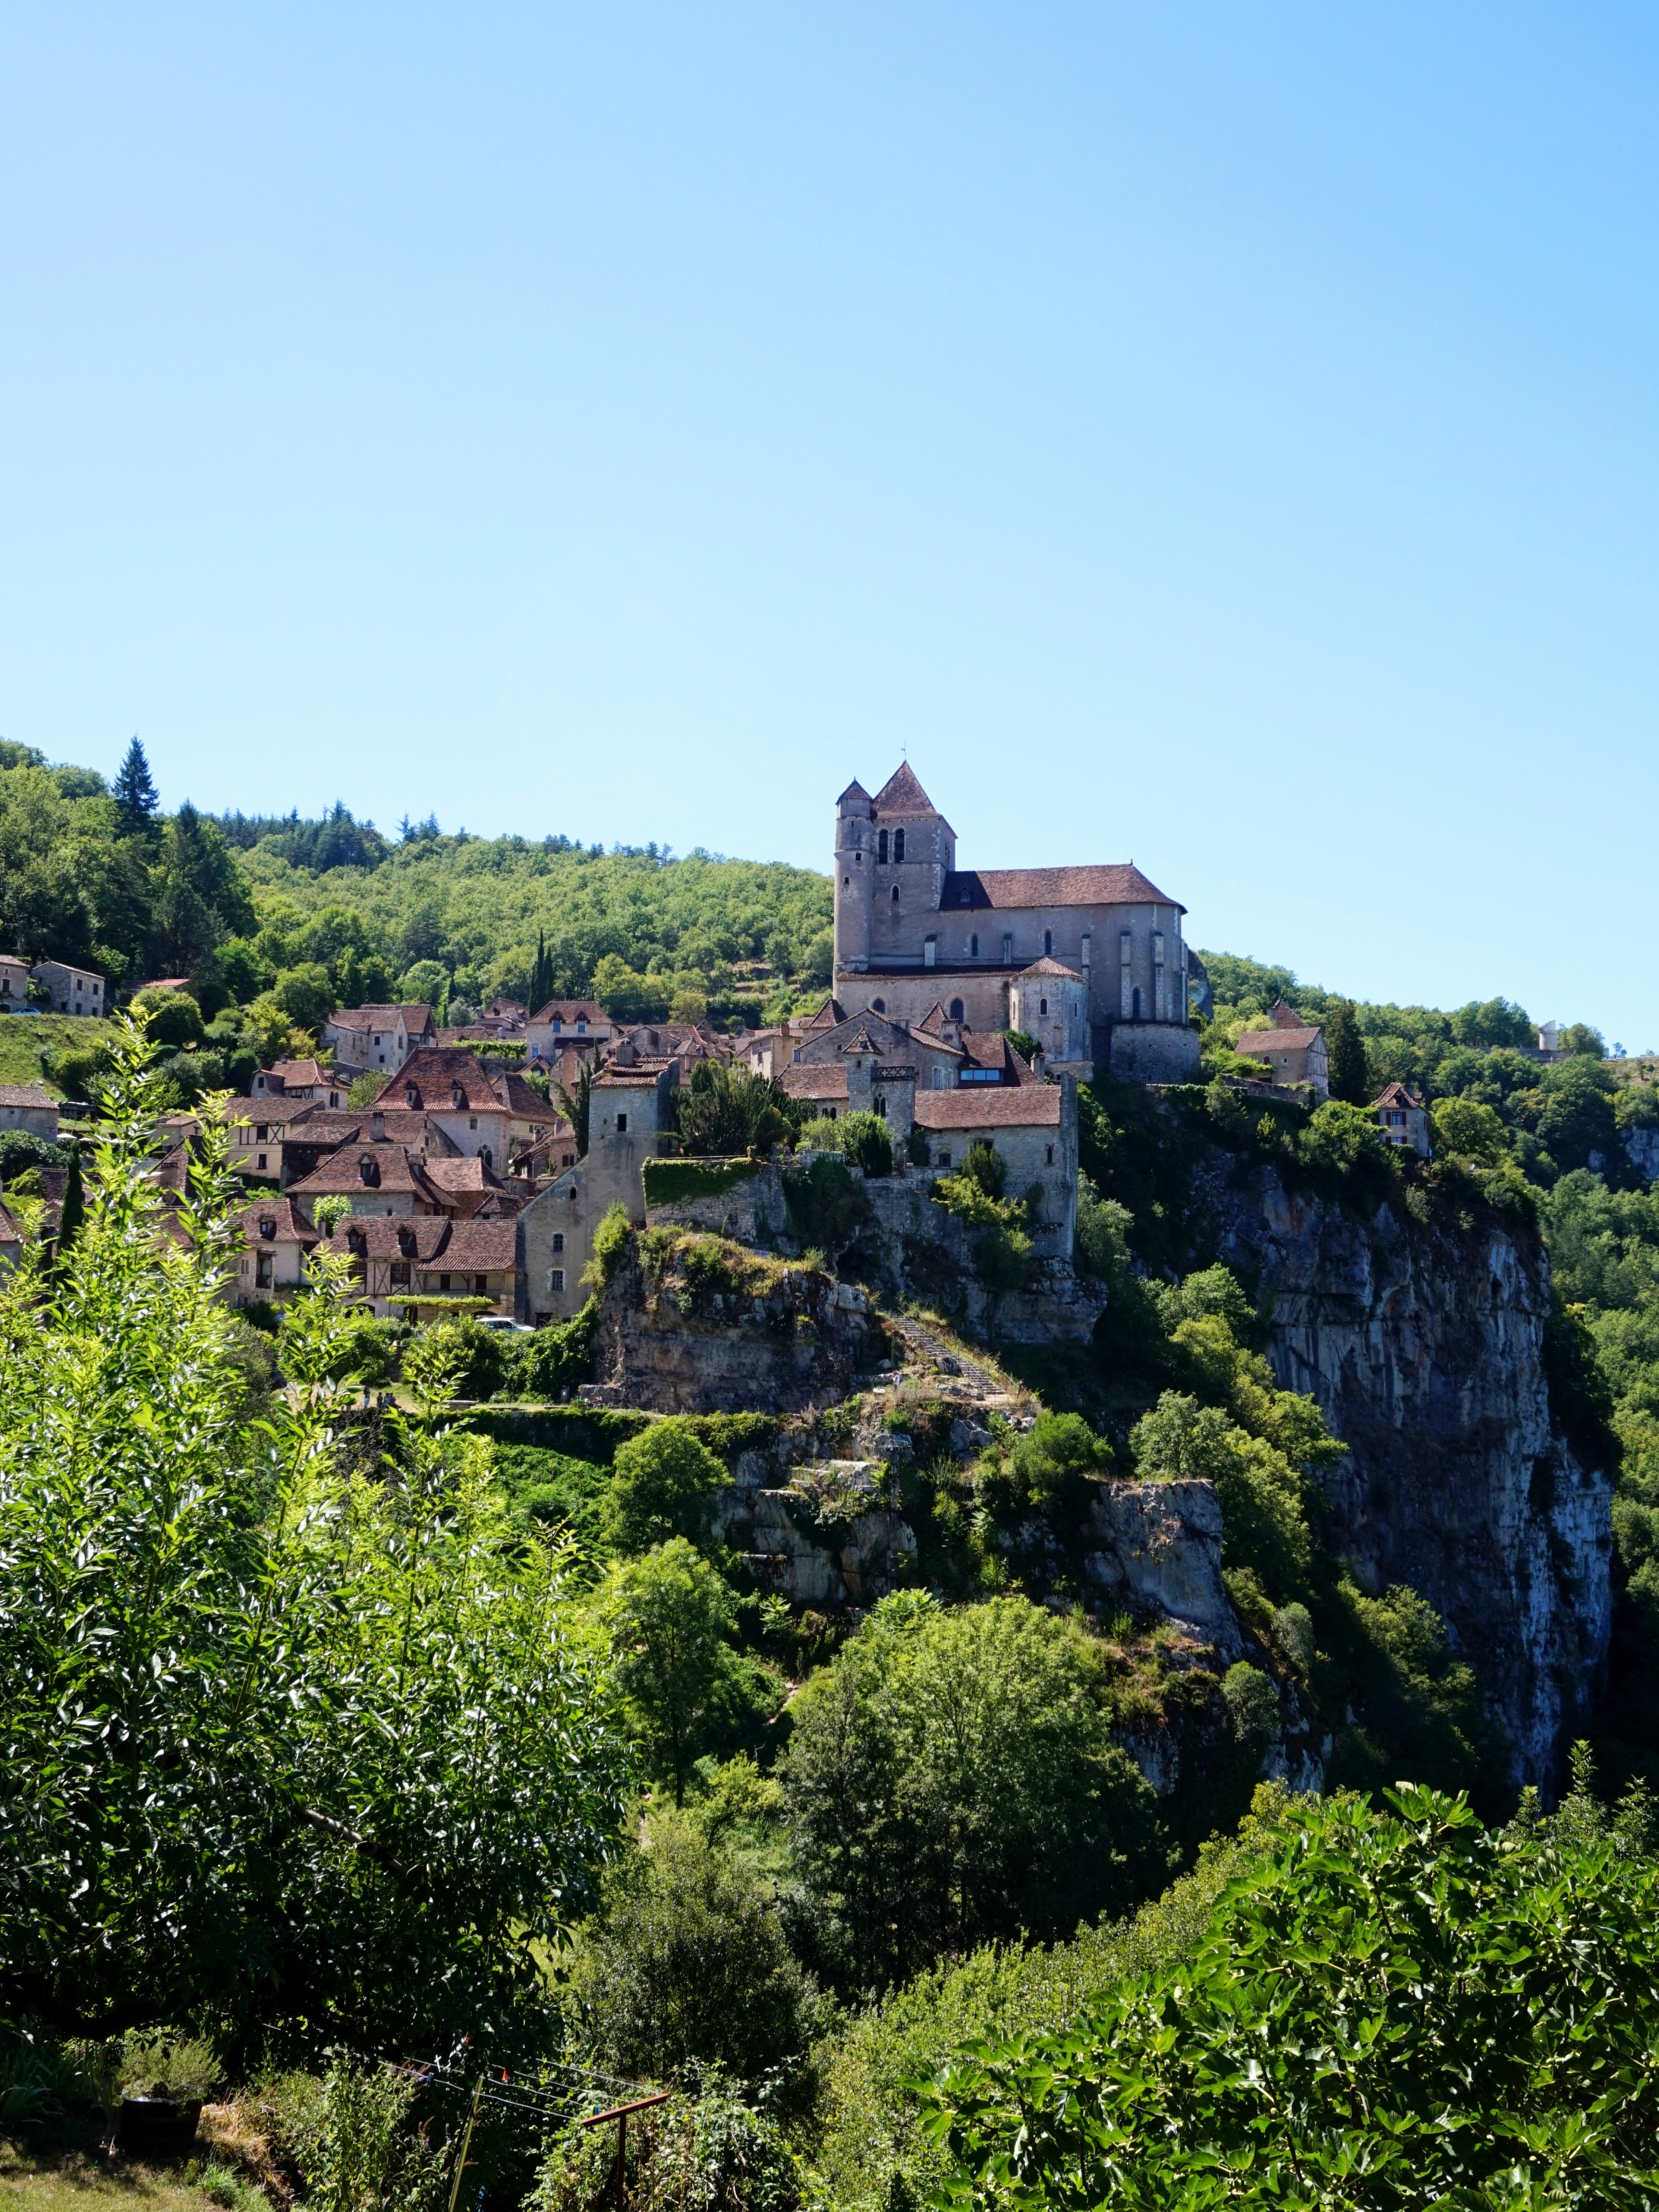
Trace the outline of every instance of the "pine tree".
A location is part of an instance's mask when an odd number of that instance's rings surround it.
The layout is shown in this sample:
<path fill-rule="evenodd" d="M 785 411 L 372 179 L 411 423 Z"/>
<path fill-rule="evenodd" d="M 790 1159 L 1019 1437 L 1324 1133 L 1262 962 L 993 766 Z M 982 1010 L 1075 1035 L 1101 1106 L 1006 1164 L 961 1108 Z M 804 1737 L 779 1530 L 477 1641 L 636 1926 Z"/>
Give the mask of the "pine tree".
<path fill-rule="evenodd" d="M 1370 1091 L 1364 1041 L 1357 1023 L 1354 1007 L 1351 1002 L 1337 1002 L 1331 1007 L 1323 1022 L 1331 1097 L 1360 1106 L 1370 1103 Z"/>
<path fill-rule="evenodd" d="M 132 836 L 146 832 L 154 823 L 159 810 L 159 798 L 140 739 L 136 733 L 131 739 L 113 787 L 123 836 Z"/>
<path fill-rule="evenodd" d="M 544 931 L 538 931 L 538 951 L 532 971 L 528 998 L 528 1011 L 533 1016 L 550 998 L 550 966 L 546 951 Z"/>

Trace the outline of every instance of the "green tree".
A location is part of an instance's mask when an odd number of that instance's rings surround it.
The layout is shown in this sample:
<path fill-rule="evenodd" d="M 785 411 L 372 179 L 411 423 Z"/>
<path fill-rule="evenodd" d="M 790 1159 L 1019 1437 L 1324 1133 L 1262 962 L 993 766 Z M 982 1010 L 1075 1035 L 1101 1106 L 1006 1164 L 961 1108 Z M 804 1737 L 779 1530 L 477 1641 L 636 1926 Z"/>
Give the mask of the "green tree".
<path fill-rule="evenodd" d="M 1323 1025 L 1328 1060 L 1330 1097 L 1359 1107 L 1368 1105 L 1372 1095 L 1368 1073 L 1364 1045 L 1352 1001 L 1338 1001 L 1326 1011 Z"/>
<path fill-rule="evenodd" d="M 699 1154 L 732 1154 L 766 1151 L 791 1133 L 790 1102 L 778 1082 L 709 1059 L 694 1063 L 689 1080 L 676 1095 L 676 1108 L 681 1143 L 685 1152 Z"/>
<path fill-rule="evenodd" d="M 319 1032 L 336 1004 L 333 985 L 328 969 L 319 963 L 305 963 L 279 972 L 270 997 L 296 1027 L 314 1033 Z"/>
<path fill-rule="evenodd" d="M 818 2011 L 814 1985 L 790 1951 L 771 1889 L 741 1857 L 714 1844 L 688 1821 L 664 1817 L 653 1821 L 647 1850 L 633 1850 L 605 1876 L 599 1913 L 580 1938 L 569 1974 L 586 2035 L 602 2064 L 637 2077 L 668 2081 L 694 2060 L 719 2066 L 748 2081 L 805 2051 Z"/>
<path fill-rule="evenodd" d="M 1114 1740 L 1111 1702 L 1100 1651 L 1077 1624 L 1016 1596 L 947 1612 L 916 1593 L 885 1599 L 830 1665 L 812 1675 L 792 1704 L 793 1733 L 780 1768 L 799 1868 L 827 1966 L 842 1985 L 864 1990 L 903 1978 L 942 1953 L 1024 1930 L 1048 1941 L 1100 1911 L 1121 1911 L 1158 1863 L 1151 1791 Z"/>
<path fill-rule="evenodd" d="M 1305 1511 L 1302 1477 L 1289 1459 L 1269 1442 L 1244 1431 L 1218 1406 L 1200 1406 L 1194 1396 L 1167 1390 L 1132 1432 L 1129 1447 L 1140 1475 L 1157 1480 L 1197 1479 L 1213 1483 L 1223 1510 L 1223 1559 L 1228 1566 L 1252 1569 L 1275 1599 L 1296 1596 L 1306 1589 L 1311 1558 L 1311 1540 Z"/>
<path fill-rule="evenodd" d="M 883 1177 L 891 1174 L 893 1156 L 890 1133 L 884 1119 L 872 1113 L 854 1113 L 842 1117 L 839 1125 L 839 1148 L 849 1164 L 862 1170 L 866 1176 Z"/>
<path fill-rule="evenodd" d="M 225 938 L 249 933 L 256 927 L 252 904 L 239 867 L 216 823 L 202 816 L 186 801 L 168 823 L 159 863 L 153 922 L 153 953 L 159 965 L 169 974 L 193 974 Z"/>
<path fill-rule="evenodd" d="M 117 810 L 119 835 L 129 837 L 145 835 L 153 829 L 159 809 L 159 798 L 144 750 L 136 732 L 131 740 L 112 792 Z"/>
<path fill-rule="evenodd" d="M 153 1182 L 157 1086 L 131 1029 L 106 1085 L 110 1110 L 87 1160 L 85 1224 L 52 1273 L 30 1253 L 0 1291 L 9 1406 L 0 1462 L 0 1887 L 5 1904 L 0 2013 L 30 2014 L 58 2032 L 102 2035 L 131 2025 L 213 2019 L 233 2039 L 422 2046 L 465 2021 L 492 2031 L 541 1984 L 538 1948 L 580 1898 L 620 1811 L 623 1751 L 603 1725 L 592 1672 L 568 1636 L 560 1557 L 508 1526 L 485 1442 L 398 1419 L 383 1428 L 392 1465 L 348 1435 L 359 1383 L 333 1376 L 353 1328 L 344 1265 L 326 1261 L 283 1318 L 280 1362 L 289 1387 L 252 1420 L 238 1323 L 222 1297 L 240 1194 L 225 1166 L 223 1133 L 210 1123 L 178 1205 Z"/>
<path fill-rule="evenodd" d="M 1431 1109 L 1431 1121 L 1437 1151 L 1486 1165 L 1496 1165 L 1508 1152 L 1508 1135 L 1500 1115 L 1490 1106 L 1462 1097 L 1437 1100 Z"/>
<path fill-rule="evenodd" d="M 684 1537 L 676 1535 L 636 1559 L 613 1565 L 595 1599 L 598 1619 L 609 1634 L 613 1675 L 653 1772 L 672 1784 L 677 1807 L 681 1805 L 695 1761 L 755 1706 L 775 1701 L 771 1681 L 732 1648 L 736 1604 L 725 1581 Z"/>
<path fill-rule="evenodd" d="M 718 1457 L 703 1444 L 684 1417 L 668 1416 L 654 1422 L 616 1451 L 613 1477 L 605 1501 L 605 1519 L 611 1542 L 623 1554 L 641 1554 L 672 1537 L 684 1537 L 698 1545 L 708 1541 L 715 1498 L 732 1480 Z"/>
<path fill-rule="evenodd" d="M 147 1036 L 161 1048 L 181 1052 L 200 1042 L 205 1031 L 200 1006 L 188 991 L 151 989 L 140 992 L 131 1003 L 134 1014 L 144 1021 Z"/>

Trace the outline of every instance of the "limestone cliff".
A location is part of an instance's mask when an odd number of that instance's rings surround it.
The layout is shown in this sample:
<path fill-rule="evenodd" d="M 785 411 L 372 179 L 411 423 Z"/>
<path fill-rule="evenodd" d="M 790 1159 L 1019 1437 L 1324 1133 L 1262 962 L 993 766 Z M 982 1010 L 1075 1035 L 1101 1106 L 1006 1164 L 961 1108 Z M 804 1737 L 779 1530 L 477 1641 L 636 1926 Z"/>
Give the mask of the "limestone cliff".
<path fill-rule="evenodd" d="M 1287 1188 L 1273 1167 L 1258 1167 L 1241 1179 L 1218 1152 L 1194 1176 L 1192 1204 L 1209 1215 L 1218 1254 L 1256 1289 L 1271 1328 L 1268 1355 L 1283 1386 L 1314 1395 L 1350 1456 L 1328 1481 L 1330 1545 L 1368 1588 L 1408 1583 L 1442 1613 L 1510 1741 L 1514 1780 L 1551 1784 L 1604 1673 L 1610 1625 L 1611 1470 L 1583 1462 L 1553 1413 L 1544 1359 L 1550 1302 L 1547 1260 L 1537 1235 L 1474 1207 L 1425 1224 L 1400 1206 L 1383 1206 L 1369 1222 L 1333 1200 Z"/>

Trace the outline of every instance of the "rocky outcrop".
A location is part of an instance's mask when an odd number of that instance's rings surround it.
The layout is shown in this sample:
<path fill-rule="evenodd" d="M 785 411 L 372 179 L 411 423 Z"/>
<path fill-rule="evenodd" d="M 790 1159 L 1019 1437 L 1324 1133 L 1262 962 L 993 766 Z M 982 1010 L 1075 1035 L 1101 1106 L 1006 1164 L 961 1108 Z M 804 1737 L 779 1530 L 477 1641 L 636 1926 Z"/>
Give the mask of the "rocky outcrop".
<path fill-rule="evenodd" d="M 601 1301 L 596 1335 L 596 1385 L 582 1394 L 594 1401 L 661 1412 L 799 1412 L 831 1404 L 848 1395 L 859 1374 L 874 1366 L 883 1356 L 884 1332 L 863 1291 L 813 1267 L 778 1261 L 712 1237 L 677 1237 L 661 1231 L 657 1241 L 636 1240 L 614 1267 Z"/>
<path fill-rule="evenodd" d="M 1084 1572 L 1092 1595 L 1102 1607 L 1126 1600 L 1142 1611 L 1166 1616 L 1229 1660 L 1239 1657 L 1243 1648 L 1240 1631 L 1221 1577 L 1222 1514 L 1213 1487 L 1208 1481 L 1188 1480 L 1162 1482 L 1102 1482 L 1090 1514 L 1089 1532 L 1093 1547 L 1086 1558 Z"/>
<path fill-rule="evenodd" d="M 1368 1222 L 1336 1201 L 1287 1188 L 1271 1167 L 1235 1181 L 1222 1154 L 1196 1177 L 1193 1197 L 1214 1217 L 1221 1256 L 1256 1288 L 1272 1331 L 1267 1353 L 1283 1386 L 1315 1395 L 1349 1456 L 1328 1480 L 1330 1547 L 1371 1589 L 1407 1583 L 1441 1613 L 1510 1743 L 1514 1781 L 1551 1786 L 1604 1674 L 1610 1625 L 1611 1472 L 1583 1461 L 1553 1417 L 1543 1349 L 1550 1297 L 1547 1256 L 1536 1235 L 1475 1207 L 1430 1225 L 1386 1206 Z"/>

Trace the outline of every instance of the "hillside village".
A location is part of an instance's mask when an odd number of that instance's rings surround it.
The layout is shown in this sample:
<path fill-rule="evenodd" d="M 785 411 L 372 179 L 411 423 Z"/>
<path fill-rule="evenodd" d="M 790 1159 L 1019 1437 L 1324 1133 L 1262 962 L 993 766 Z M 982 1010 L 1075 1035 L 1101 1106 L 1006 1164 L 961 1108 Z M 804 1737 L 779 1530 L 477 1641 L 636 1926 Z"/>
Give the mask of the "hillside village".
<path fill-rule="evenodd" d="M 240 1305 L 278 1308 L 305 1284 L 307 1257 L 326 1241 L 349 1251 L 364 1302 L 380 1319 L 471 1310 L 498 1325 L 540 1328 L 579 1311 L 597 1225 L 614 1206 L 641 1227 L 657 1218 L 647 1192 L 646 1163 L 686 1152 L 677 1103 L 699 1066 L 775 1083 L 794 1114 L 790 1147 L 805 1123 L 873 1115 L 887 1132 L 896 1182 L 922 1194 L 983 1144 L 1032 1206 L 1040 1261 L 1054 1275 L 1069 1269 L 1076 1217 L 1078 1087 L 1099 1073 L 1153 1085 L 1200 1078 L 1198 1017 L 1209 1010 L 1209 979 L 1181 929 L 1185 910 L 1128 865 L 957 871 L 954 835 L 907 764 L 872 798 L 855 781 L 836 801 L 834 986 L 814 1012 L 759 1028 L 613 1018 L 597 1000 L 489 1000 L 468 1024 L 441 1030 L 428 1004 L 367 1004 L 330 1010 L 307 1057 L 275 1056 L 225 1108 L 234 1166 L 250 1188 L 241 1224 L 246 1247 L 227 1295 Z M 1229 1083 L 1243 1093 L 1285 1103 L 1316 1103 L 1330 1095 L 1325 1034 L 1280 999 L 1265 1025 L 1238 1036 Z M 95 971 L 0 955 L 0 1006 L 101 1016 L 118 994 Z M 76 1125 L 42 1085 L 0 1085 L 0 1126 L 52 1139 Z M 1430 1155 L 1429 1117 L 1422 1097 L 1399 1081 L 1387 1084 L 1371 1109 L 1388 1143 Z M 179 1182 L 198 1121 L 187 1111 L 170 1118 L 161 1181 Z M 36 1234 L 52 1237 L 63 1174 L 46 1169 Z M 141 982 L 123 998 L 190 989 L 182 977 Z M 0 1216 L 0 1254 L 21 1245 L 22 1224 Z M 1540 1034 L 1540 1062 L 1564 1056 Z"/>

